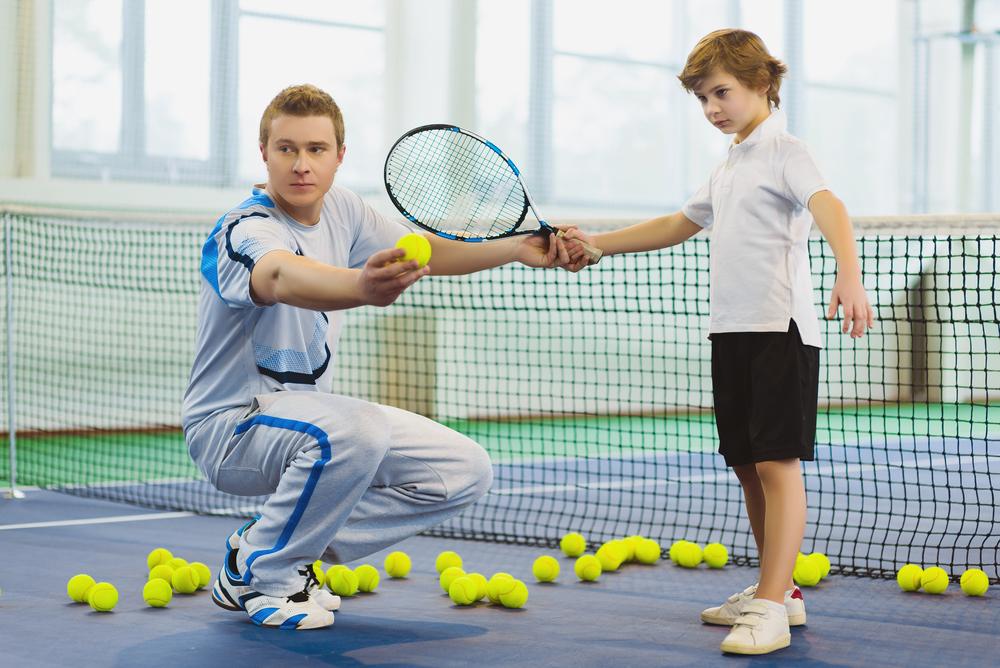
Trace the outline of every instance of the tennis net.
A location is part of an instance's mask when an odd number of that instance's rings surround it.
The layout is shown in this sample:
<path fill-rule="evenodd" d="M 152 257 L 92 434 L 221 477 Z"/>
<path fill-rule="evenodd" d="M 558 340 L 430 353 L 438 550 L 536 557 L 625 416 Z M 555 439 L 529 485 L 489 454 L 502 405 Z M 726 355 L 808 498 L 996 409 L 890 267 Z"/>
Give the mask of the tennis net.
<path fill-rule="evenodd" d="M 468 277 L 432 277 L 420 282 L 389 309 L 361 308 L 348 313 L 337 356 L 333 391 L 415 410 L 467 434 L 489 450 L 496 470 L 493 491 L 467 512 L 431 531 L 436 535 L 553 546 L 567 530 L 582 531 L 592 543 L 636 533 L 668 543 L 679 538 L 726 543 L 738 564 L 752 562 L 755 552 L 738 484 L 717 455 L 707 342 L 708 240 L 700 237 L 663 252 L 609 258 L 578 275 L 508 266 Z M 955 574 L 968 567 L 982 567 L 994 581 L 1000 576 L 1000 522 L 994 490 L 1000 489 L 1000 274 L 997 257 L 1000 217 L 986 215 L 859 220 L 857 225 L 866 283 L 879 318 L 875 330 L 859 341 L 839 334 L 839 322 L 824 322 L 817 459 L 803 465 L 810 502 L 805 549 L 825 552 L 839 572 L 884 575 L 907 562 L 942 565 Z M 190 462 L 177 422 L 193 352 L 200 249 L 212 220 L 8 207 L 0 212 L 3 228 L 3 358 L 8 369 L 1 384 L 4 441 L 11 450 L 0 475 L 3 486 L 36 486 L 159 508 L 232 515 L 250 514 L 264 499 L 226 496 L 210 488 Z M 810 246 L 818 299 L 827 299 L 836 270 L 828 245 L 814 237 Z"/>

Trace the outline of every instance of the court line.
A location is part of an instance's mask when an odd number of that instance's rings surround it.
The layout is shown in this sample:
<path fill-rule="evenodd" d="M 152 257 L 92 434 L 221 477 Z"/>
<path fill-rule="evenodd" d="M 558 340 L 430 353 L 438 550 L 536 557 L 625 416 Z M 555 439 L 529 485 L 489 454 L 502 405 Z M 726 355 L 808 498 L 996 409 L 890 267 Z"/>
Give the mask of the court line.
<path fill-rule="evenodd" d="M 115 516 L 100 518 L 92 518 L 16 524 L 0 525 L 0 531 L 20 529 L 44 528 L 126 522 L 182 518 L 196 516 L 191 512 L 171 512 L 167 513 L 161 513 Z"/>

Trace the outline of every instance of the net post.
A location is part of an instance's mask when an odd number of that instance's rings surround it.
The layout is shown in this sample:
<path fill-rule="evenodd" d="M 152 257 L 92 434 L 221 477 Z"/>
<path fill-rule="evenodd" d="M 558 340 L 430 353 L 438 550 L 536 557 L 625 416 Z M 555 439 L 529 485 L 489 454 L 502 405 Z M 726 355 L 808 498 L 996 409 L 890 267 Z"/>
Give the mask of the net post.
<path fill-rule="evenodd" d="M 6 321 L 7 377 L 6 381 L 7 389 L 8 430 L 9 446 L 9 489 L 4 492 L 4 499 L 23 499 L 25 494 L 16 488 L 16 432 L 14 414 L 14 381 L 13 336 L 13 311 L 12 232 L 11 215 L 3 215 L 4 224 L 5 265 L 6 283 Z"/>

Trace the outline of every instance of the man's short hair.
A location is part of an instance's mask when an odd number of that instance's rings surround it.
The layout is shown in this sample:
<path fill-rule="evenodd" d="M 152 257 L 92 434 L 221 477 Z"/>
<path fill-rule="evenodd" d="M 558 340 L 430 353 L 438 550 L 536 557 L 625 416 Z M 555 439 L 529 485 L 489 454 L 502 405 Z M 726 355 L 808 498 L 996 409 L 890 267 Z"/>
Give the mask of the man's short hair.
<path fill-rule="evenodd" d="M 719 69 L 732 75 L 745 86 L 752 89 L 767 87 L 767 96 L 771 104 L 776 108 L 780 106 L 779 91 L 782 79 L 788 68 L 769 53 L 762 40 L 754 33 L 738 29 L 721 29 L 708 34 L 699 41 L 689 55 L 683 70 L 678 77 L 685 90 L 690 92 L 715 70 Z"/>
<path fill-rule="evenodd" d="M 338 150 L 344 146 L 345 131 L 343 118 L 340 108 L 328 93 L 311 84 L 302 84 L 285 88 L 274 97 L 265 110 L 260 121 L 259 136 L 259 143 L 266 146 L 269 139 L 271 124 L 275 117 L 285 115 L 304 117 L 309 116 L 327 116 L 333 121 Z"/>

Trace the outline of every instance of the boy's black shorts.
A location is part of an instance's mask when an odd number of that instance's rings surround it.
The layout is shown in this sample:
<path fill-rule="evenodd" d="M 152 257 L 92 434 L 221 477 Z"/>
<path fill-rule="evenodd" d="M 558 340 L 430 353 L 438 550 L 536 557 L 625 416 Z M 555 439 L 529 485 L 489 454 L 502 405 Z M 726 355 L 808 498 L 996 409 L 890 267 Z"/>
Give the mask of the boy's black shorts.
<path fill-rule="evenodd" d="M 744 332 L 712 334 L 712 376 L 716 420 L 720 443 L 719 450 L 729 467 L 759 462 L 795 458 L 808 461 L 814 460 L 818 391 L 819 348 L 803 344 L 795 323 L 791 320 L 788 332 Z"/>

